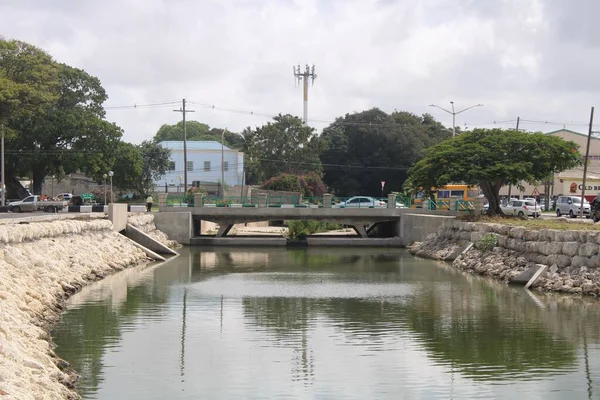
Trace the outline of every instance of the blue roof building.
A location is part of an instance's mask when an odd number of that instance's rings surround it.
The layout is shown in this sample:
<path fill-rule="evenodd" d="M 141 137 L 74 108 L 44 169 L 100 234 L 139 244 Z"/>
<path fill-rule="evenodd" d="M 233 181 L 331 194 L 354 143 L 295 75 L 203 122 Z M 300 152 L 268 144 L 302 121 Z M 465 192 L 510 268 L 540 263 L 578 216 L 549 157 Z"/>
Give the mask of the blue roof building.
<path fill-rule="evenodd" d="M 223 172 L 225 185 L 232 186 L 245 184 L 243 180 L 244 164 L 244 153 L 222 145 L 217 141 L 187 141 L 187 162 L 188 188 L 195 183 L 219 183 Z M 183 191 L 184 173 L 183 141 L 163 141 L 158 145 L 171 150 L 171 165 L 166 175 L 155 181 L 158 190 L 162 191 L 166 186 L 169 192 Z"/>

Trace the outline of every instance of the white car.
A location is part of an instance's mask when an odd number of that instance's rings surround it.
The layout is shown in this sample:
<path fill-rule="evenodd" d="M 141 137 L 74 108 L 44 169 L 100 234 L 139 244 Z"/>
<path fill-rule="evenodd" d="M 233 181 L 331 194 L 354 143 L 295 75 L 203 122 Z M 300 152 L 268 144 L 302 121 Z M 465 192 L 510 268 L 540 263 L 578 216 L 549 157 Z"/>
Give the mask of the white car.
<path fill-rule="evenodd" d="M 334 207 L 341 208 L 383 208 L 387 207 L 387 203 L 381 200 L 378 200 L 372 197 L 362 196 L 356 196 L 348 199 L 339 203 Z"/>
<path fill-rule="evenodd" d="M 513 215 L 522 217 L 529 216 L 536 218 L 541 215 L 541 209 L 535 200 L 510 200 L 506 205 L 502 205 L 501 208 L 505 215 Z"/>

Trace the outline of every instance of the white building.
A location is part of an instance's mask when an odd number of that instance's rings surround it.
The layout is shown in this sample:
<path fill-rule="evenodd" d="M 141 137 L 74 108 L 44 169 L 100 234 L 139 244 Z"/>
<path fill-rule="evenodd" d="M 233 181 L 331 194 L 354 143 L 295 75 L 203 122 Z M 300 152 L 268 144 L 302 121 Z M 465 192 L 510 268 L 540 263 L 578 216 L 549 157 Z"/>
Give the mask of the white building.
<path fill-rule="evenodd" d="M 244 159 L 244 153 L 229 148 L 216 141 L 187 141 L 187 171 L 188 187 L 195 183 L 205 184 L 221 182 L 221 177 L 223 172 L 225 184 L 229 186 L 243 185 Z M 171 150 L 171 165 L 166 175 L 155 181 L 158 191 L 164 191 L 166 186 L 169 192 L 183 191 L 184 177 L 184 164 L 183 141 L 163 141 L 158 144 Z"/>

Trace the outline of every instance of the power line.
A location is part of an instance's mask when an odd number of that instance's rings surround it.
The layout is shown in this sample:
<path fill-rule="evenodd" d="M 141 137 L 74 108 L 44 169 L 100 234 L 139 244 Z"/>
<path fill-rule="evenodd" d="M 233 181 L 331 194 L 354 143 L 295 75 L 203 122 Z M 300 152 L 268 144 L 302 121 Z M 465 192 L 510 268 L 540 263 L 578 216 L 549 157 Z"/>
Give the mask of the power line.
<path fill-rule="evenodd" d="M 127 105 L 113 106 L 105 106 L 104 109 L 107 110 L 126 109 L 151 108 L 160 107 L 171 106 L 175 104 L 178 104 L 180 102 L 166 102 L 162 103 L 140 104 Z"/>

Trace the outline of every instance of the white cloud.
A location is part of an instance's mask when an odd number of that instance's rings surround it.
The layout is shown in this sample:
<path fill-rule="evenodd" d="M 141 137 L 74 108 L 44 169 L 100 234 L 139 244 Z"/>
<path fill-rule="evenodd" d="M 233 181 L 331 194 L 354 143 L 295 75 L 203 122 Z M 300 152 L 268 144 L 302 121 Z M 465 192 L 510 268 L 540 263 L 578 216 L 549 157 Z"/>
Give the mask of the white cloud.
<path fill-rule="evenodd" d="M 432 103 L 447 105 L 453 99 L 459 109 L 481 102 L 486 105 L 458 116 L 457 123 L 471 127 L 500 120 L 527 119 L 585 122 L 599 90 L 594 67 L 600 56 L 595 41 L 597 26 L 593 20 L 595 1 L 581 1 L 585 12 L 574 13 L 573 3 L 556 0 L 438 0 L 423 2 L 384 0 L 284 0 L 278 1 L 234 0 L 226 2 L 214 0 L 126 0 L 41 2 L 32 0 L 4 0 L 0 5 L 0 25 L 4 36 L 26 40 L 50 52 L 57 60 L 82 68 L 100 78 L 110 97 L 107 105 L 139 104 L 187 100 L 224 107 L 270 113 L 302 113 L 302 91 L 293 83 L 292 64 L 315 63 L 318 77 L 309 94 L 309 118 L 331 120 L 338 116 L 376 106 L 388 111 L 395 109 L 419 113 L 429 112 L 449 126 L 452 117 L 427 106 Z M 161 124 L 178 122 L 182 114 L 172 112 L 170 106 L 147 110 L 113 110 L 107 117 L 125 129 L 125 140 L 136 142 L 152 137 Z M 192 106 L 197 112 L 188 117 L 216 126 L 237 130 L 265 122 L 269 118 Z M 562 126 L 532 124 L 526 128 L 552 130 Z M 573 125 L 573 129 L 584 131 L 585 127 Z M 320 129 L 327 124 L 314 122 Z"/>

